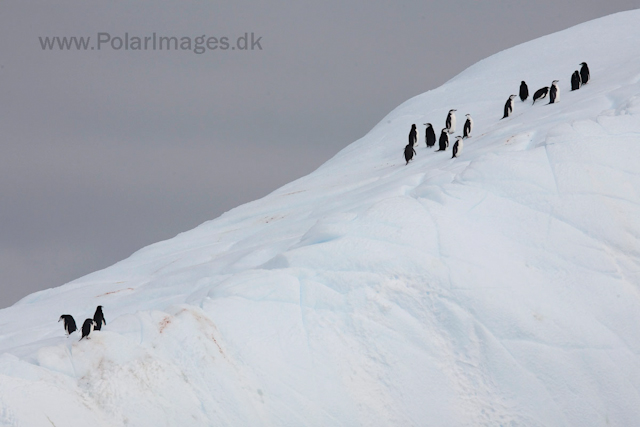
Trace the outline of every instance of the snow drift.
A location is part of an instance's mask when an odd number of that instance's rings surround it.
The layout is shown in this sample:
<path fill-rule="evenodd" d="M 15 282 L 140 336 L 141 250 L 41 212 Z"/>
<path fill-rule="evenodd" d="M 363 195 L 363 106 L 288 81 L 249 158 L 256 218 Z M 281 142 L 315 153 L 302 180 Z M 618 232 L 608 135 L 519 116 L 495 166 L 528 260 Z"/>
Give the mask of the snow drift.
<path fill-rule="evenodd" d="M 170 240 L 146 247 L 118 264 L 55 289 L 39 292 L 0 312 L 0 424 L 12 426 L 164 426 L 187 425 L 246 426 L 489 426 L 640 425 L 640 169 L 640 11 L 630 11 L 595 20 L 502 52 L 477 63 L 441 87 L 404 102 L 370 131 L 312 174 Z M 402 152 L 411 125 L 432 122 L 439 132 L 449 109 L 456 107 L 461 131 L 463 114 L 472 113 L 476 126 L 459 159 L 426 148 L 422 139 L 414 160 L 405 167 Z M 525 79 L 531 92 L 560 79 L 560 104 L 516 102 L 512 117 L 499 121 L 504 103 Z M 103 305 L 107 326 L 81 342 L 77 332 L 67 339 L 57 317 L 72 313 L 80 325 L 99 305 Z M 590 65 L 592 82 L 570 93 L 570 76 L 583 60 Z"/>

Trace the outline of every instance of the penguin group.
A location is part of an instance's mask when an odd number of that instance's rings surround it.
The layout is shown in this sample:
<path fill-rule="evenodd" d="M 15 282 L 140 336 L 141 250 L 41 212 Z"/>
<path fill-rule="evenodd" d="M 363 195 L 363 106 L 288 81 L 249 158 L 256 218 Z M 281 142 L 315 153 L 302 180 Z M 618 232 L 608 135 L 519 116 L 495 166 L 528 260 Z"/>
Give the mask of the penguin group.
<path fill-rule="evenodd" d="M 414 148 L 416 144 L 418 139 L 418 135 L 416 125 L 412 124 L 411 130 L 410 130 L 408 138 L 408 143 L 404 150 L 405 159 L 407 165 L 411 161 L 413 157 L 416 153 Z"/>
<path fill-rule="evenodd" d="M 449 109 L 445 121 L 445 126 L 441 131 L 438 140 L 438 148 L 436 152 L 446 151 L 449 147 L 451 134 L 455 133 L 456 127 L 456 109 Z M 560 97 L 559 80 L 553 80 L 550 86 L 543 87 L 533 92 L 533 104 L 542 99 L 549 98 L 548 105 L 559 103 Z M 502 120 L 510 117 L 514 110 L 514 101 L 518 96 L 523 103 L 529 98 L 529 89 L 525 81 L 521 81 L 518 93 L 510 95 L 504 106 Z M 471 137 L 474 123 L 470 114 L 466 114 L 466 118 L 463 128 L 463 136 L 457 136 L 452 151 L 452 159 L 460 156 L 463 149 L 463 140 Z M 571 77 L 571 91 L 577 90 L 590 81 L 590 72 L 586 62 L 582 62 L 580 70 L 574 71 Z M 412 124 L 407 144 L 404 149 L 404 155 L 407 166 L 416 154 L 415 148 L 418 143 L 418 131 L 415 124 Z M 436 134 L 432 123 L 425 123 L 425 141 L 427 149 L 436 145 Z"/>
<path fill-rule="evenodd" d="M 449 135 L 455 133 L 457 121 L 455 113 L 457 109 L 451 109 L 447 114 L 445 121 L 445 126 L 441 131 L 439 138 L 437 139 L 438 145 L 436 152 L 445 151 L 449 148 L 450 142 Z M 463 128 L 463 136 L 457 136 L 453 148 L 453 158 L 457 157 L 461 154 L 463 145 L 462 140 L 470 137 L 473 129 L 473 120 L 470 114 L 466 114 L 466 119 Z M 404 155 L 407 166 L 416 154 L 415 148 L 417 144 L 418 138 L 416 125 L 412 124 L 409 134 L 408 144 L 404 147 Z M 436 134 L 434 129 L 432 123 L 424 123 L 425 129 L 425 142 L 427 149 L 436 145 Z"/>
<path fill-rule="evenodd" d="M 571 91 L 578 90 L 582 86 L 588 83 L 590 79 L 590 72 L 588 66 L 585 61 L 580 64 L 581 68 L 579 71 L 575 70 L 571 78 Z"/>
<path fill-rule="evenodd" d="M 101 330 L 102 326 L 107 324 L 102 310 L 102 306 L 98 305 L 92 318 L 87 318 L 83 323 L 81 330 L 81 336 L 80 340 L 85 339 L 89 339 L 89 335 L 95 330 Z M 78 329 L 74 317 L 68 314 L 62 314 L 60 317 L 58 322 L 63 321 L 64 329 L 69 337 L 70 335 Z"/>
<path fill-rule="evenodd" d="M 535 91 L 533 95 L 533 105 L 539 100 L 549 97 L 549 101 L 548 104 L 554 104 L 559 102 L 560 98 L 560 89 L 558 85 L 559 80 L 553 80 L 550 86 L 543 87 Z M 578 89 L 590 80 L 590 72 L 586 61 L 579 64 L 581 67 L 579 71 L 578 70 L 574 71 L 571 77 L 571 92 Z M 513 111 L 513 99 L 517 96 L 511 94 L 504 107 L 504 113 L 502 119 L 509 117 Z M 528 98 L 529 94 L 528 86 L 525 81 L 521 81 L 519 93 L 519 97 L 523 103 Z"/>

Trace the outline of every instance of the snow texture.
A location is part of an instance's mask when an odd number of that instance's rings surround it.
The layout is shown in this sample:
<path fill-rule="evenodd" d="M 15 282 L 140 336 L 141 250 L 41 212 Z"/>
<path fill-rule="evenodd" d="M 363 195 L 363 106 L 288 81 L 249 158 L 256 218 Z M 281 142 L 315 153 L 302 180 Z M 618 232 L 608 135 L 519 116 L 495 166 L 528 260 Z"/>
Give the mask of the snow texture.
<path fill-rule="evenodd" d="M 374 128 L 313 173 L 170 240 L 146 247 L 120 263 L 57 288 L 39 292 L 0 312 L 0 425 L 13 426 L 548 426 L 640 426 L 640 56 L 640 11 L 630 11 L 595 20 L 502 52 L 477 63 L 441 87 L 415 97 L 395 109 Z M 474 116 L 475 129 L 459 159 L 421 144 L 413 161 L 406 167 L 402 153 L 411 123 L 442 123 L 451 107 Z M 561 102 L 553 105 L 515 101 L 512 117 L 500 120 L 505 99 L 525 80 L 532 92 L 560 79 Z M 78 331 L 67 338 L 58 317 L 69 312 L 80 326 L 102 304 L 108 324 L 80 342 Z M 590 65 L 592 81 L 571 93 L 570 76 L 583 60 Z"/>

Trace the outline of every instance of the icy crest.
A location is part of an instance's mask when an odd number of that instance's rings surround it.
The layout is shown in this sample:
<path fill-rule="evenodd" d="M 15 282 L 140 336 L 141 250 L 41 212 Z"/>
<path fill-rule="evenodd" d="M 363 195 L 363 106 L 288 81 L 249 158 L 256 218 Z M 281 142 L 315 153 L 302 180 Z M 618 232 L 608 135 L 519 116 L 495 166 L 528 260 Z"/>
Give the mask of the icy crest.
<path fill-rule="evenodd" d="M 142 249 L 123 262 L 58 288 L 36 293 L 0 313 L 0 424 L 12 426 L 215 425 L 240 426 L 317 426 L 640 425 L 640 107 L 640 10 L 609 16 L 509 49 L 479 62 L 439 88 L 413 98 L 394 110 L 363 138 L 350 145 L 314 173 L 175 238 Z M 411 123 L 440 123 L 452 107 L 475 118 L 474 132 L 459 159 L 420 144 L 414 160 L 406 166 L 401 154 Z M 556 79 L 561 80 L 562 102 L 552 105 L 515 101 L 512 116 L 500 121 L 504 100 L 525 80 L 532 91 Z M 101 304 L 110 323 L 80 343 L 75 333 L 68 339 L 57 320 L 61 313 L 71 313 L 79 320 L 89 316 Z M 592 80 L 578 91 L 570 92 L 570 76 L 583 60 L 589 63 Z"/>

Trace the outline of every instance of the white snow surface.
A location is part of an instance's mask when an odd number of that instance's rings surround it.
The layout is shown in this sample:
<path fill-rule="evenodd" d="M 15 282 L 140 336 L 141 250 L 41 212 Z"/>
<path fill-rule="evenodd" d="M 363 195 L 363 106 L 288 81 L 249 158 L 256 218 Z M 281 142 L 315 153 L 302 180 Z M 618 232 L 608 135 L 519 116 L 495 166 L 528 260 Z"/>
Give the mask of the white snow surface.
<path fill-rule="evenodd" d="M 315 172 L 172 239 L 146 247 L 122 262 L 57 288 L 36 293 L 0 312 L 0 426 L 640 426 L 640 10 L 611 15 L 506 50 L 479 62 L 439 88 L 415 97 L 395 109 L 364 137 L 350 145 Z M 476 127 L 460 158 L 426 148 L 421 138 L 415 159 L 405 167 L 403 151 L 411 125 L 432 122 L 438 135 L 450 108 L 473 115 Z M 525 79 L 531 92 L 559 78 L 562 102 L 552 105 L 515 101 L 513 116 L 501 121 L 504 103 Z M 71 313 L 79 325 L 102 304 L 108 325 L 81 342 L 77 332 L 66 338 L 58 316 Z M 570 92 L 570 76 L 583 60 L 589 64 L 592 80 L 578 91 Z"/>

